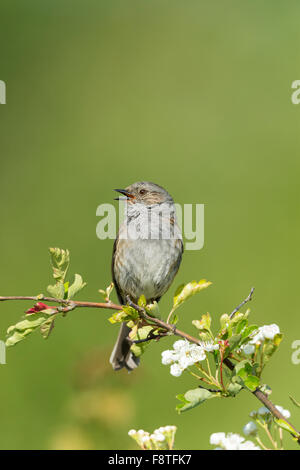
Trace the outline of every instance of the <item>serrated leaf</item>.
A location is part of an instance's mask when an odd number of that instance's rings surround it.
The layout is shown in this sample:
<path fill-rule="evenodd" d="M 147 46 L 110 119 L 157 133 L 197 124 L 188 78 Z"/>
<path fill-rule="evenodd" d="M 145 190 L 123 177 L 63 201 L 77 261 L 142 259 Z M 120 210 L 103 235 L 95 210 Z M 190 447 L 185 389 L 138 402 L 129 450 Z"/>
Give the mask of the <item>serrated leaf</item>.
<path fill-rule="evenodd" d="M 19 322 L 15 325 L 9 327 L 7 331 L 7 336 L 6 345 L 7 347 L 12 346 L 23 340 L 25 337 L 50 320 L 52 320 L 55 315 L 51 315 L 48 310 L 42 312 L 26 316 L 26 319 Z"/>
<path fill-rule="evenodd" d="M 232 377 L 232 382 L 236 382 L 236 381 L 241 384 L 244 384 L 249 390 L 253 391 L 258 387 L 260 383 L 260 379 L 256 375 L 252 375 L 256 372 L 256 366 L 254 367 L 249 361 L 245 360 L 244 360 L 236 364 L 234 369 L 232 373 L 233 379 Z M 239 380 L 240 378 L 242 381 L 241 383 Z"/>
<path fill-rule="evenodd" d="M 194 281 L 191 282 L 185 285 L 182 285 L 176 290 L 175 295 L 173 301 L 173 306 L 172 310 L 173 312 L 184 302 L 189 298 L 204 289 L 210 286 L 212 283 L 204 279 L 198 282 Z"/>
<path fill-rule="evenodd" d="M 46 321 L 40 326 L 40 330 L 41 334 L 44 339 L 48 339 L 53 329 L 55 324 L 54 319 L 51 318 Z"/>
<path fill-rule="evenodd" d="M 49 285 L 47 288 L 47 290 L 52 297 L 59 299 L 64 299 L 65 289 L 63 284 L 62 283 L 58 283 L 54 285 Z"/>
<path fill-rule="evenodd" d="M 256 390 L 260 383 L 260 379 L 257 376 L 249 375 L 248 374 L 247 378 L 243 379 L 245 385 L 249 390 L 254 391 Z"/>
<path fill-rule="evenodd" d="M 178 399 L 182 402 L 176 406 L 176 410 L 180 413 L 191 409 L 201 404 L 207 400 L 215 397 L 219 395 L 217 393 L 213 393 L 205 389 L 200 388 L 196 388 L 188 391 L 184 394 L 177 395 L 176 399 Z"/>
<path fill-rule="evenodd" d="M 71 299 L 87 285 L 87 283 L 83 281 L 81 275 L 77 274 L 75 274 L 75 279 L 73 284 L 69 287 L 68 292 L 68 299 Z"/>
<path fill-rule="evenodd" d="M 197 329 L 201 331 L 202 330 L 210 331 L 211 323 L 211 318 L 209 313 L 205 313 L 207 314 L 203 314 L 200 320 L 193 320 L 192 323 Z"/>
<path fill-rule="evenodd" d="M 50 248 L 49 250 L 50 254 L 51 262 L 53 270 L 53 275 L 54 279 L 58 282 L 64 283 L 65 278 L 69 265 L 70 259 L 70 255 L 68 250 L 64 250 L 59 248 Z"/>

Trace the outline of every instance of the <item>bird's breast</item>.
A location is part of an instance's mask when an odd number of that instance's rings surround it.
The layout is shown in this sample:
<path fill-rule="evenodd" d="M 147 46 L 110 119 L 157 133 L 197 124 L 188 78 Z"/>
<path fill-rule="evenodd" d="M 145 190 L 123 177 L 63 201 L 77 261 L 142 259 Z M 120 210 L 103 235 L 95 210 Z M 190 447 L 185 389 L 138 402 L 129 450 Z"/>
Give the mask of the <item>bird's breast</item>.
<path fill-rule="evenodd" d="M 181 239 L 154 240 L 150 239 L 139 239 L 135 240 L 118 238 L 116 245 L 116 249 L 113 266 L 114 276 L 123 297 L 127 295 L 137 300 L 143 293 L 148 301 L 153 300 L 164 294 L 169 287 L 180 265 L 182 253 L 182 243 Z"/>

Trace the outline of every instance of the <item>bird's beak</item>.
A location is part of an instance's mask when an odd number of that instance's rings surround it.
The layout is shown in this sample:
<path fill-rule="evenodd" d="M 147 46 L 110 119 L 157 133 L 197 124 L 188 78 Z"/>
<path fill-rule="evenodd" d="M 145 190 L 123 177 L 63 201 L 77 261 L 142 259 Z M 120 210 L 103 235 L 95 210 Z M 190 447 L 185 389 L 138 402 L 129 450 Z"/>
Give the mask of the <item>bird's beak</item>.
<path fill-rule="evenodd" d="M 114 191 L 118 192 L 124 195 L 126 197 L 122 197 L 114 198 L 116 200 L 126 200 L 135 199 L 135 196 L 129 192 L 123 189 L 114 189 Z"/>

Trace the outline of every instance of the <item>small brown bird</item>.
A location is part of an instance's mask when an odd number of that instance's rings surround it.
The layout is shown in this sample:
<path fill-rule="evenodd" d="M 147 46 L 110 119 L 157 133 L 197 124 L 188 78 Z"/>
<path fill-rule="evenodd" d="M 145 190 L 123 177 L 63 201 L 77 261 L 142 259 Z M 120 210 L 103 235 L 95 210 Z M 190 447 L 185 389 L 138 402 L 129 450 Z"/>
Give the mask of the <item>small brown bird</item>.
<path fill-rule="evenodd" d="M 169 193 L 159 185 L 149 182 L 137 182 L 124 189 L 116 189 L 124 196 L 119 198 L 126 201 L 126 212 L 125 219 L 119 230 L 113 249 L 112 268 L 112 276 L 120 303 L 126 304 L 127 295 L 135 304 L 142 295 L 146 296 L 147 303 L 159 300 L 164 293 L 168 290 L 179 268 L 182 259 L 183 247 L 181 231 L 176 222 L 176 216 L 174 202 Z M 130 350 L 130 344 L 127 338 L 131 329 L 123 322 L 110 358 L 110 362 L 115 371 L 125 367 L 130 371 L 139 365 L 139 360 Z"/>

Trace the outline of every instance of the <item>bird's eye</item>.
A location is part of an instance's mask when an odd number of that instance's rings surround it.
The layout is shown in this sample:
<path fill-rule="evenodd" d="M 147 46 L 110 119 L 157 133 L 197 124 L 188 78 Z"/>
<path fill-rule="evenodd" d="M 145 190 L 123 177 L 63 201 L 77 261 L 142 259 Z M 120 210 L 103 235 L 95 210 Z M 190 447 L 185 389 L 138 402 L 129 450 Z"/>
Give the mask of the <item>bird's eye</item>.
<path fill-rule="evenodd" d="M 144 195 L 148 192 L 144 189 L 141 189 L 139 192 L 140 195 Z"/>

